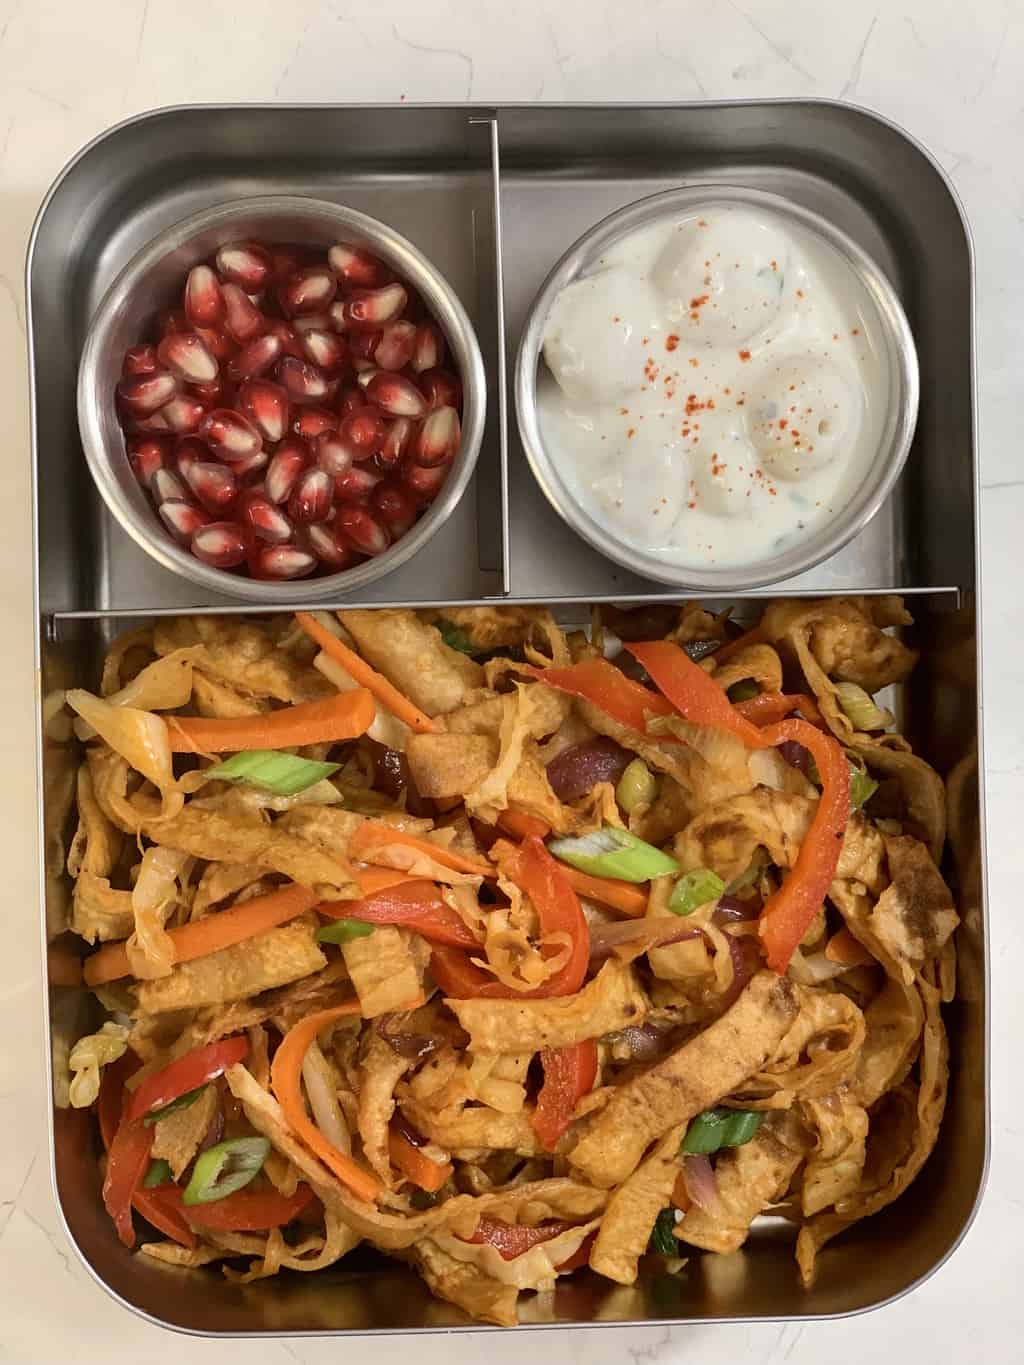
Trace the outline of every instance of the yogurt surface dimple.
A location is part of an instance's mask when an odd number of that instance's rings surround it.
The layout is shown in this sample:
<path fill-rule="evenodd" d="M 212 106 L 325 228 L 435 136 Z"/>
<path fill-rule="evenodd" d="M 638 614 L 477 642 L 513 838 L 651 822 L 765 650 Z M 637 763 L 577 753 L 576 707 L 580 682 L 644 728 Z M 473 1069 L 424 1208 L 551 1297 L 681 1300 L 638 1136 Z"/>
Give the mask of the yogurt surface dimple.
<path fill-rule="evenodd" d="M 546 445 L 570 493 L 609 537 L 680 567 L 741 567 L 768 560 L 818 531 L 842 510 L 865 478 L 878 450 L 890 398 L 889 379 L 866 288 L 838 250 L 811 230 L 770 210 L 720 205 L 697 209 L 631 233 L 616 243 L 556 297 L 546 321 L 543 348 L 546 369 L 538 377 L 538 417 Z"/>

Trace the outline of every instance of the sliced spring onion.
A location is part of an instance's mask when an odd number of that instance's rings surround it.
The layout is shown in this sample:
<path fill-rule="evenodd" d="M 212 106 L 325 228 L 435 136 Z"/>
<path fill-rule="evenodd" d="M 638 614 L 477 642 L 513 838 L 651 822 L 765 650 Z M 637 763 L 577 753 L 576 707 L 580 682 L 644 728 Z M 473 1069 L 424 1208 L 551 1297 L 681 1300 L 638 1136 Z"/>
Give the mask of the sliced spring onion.
<path fill-rule="evenodd" d="M 616 787 L 616 800 L 627 816 L 641 805 L 650 805 L 656 795 L 657 781 L 642 758 L 634 758 L 626 767 Z"/>
<path fill-rule="evenodd" d="M 551 853 L 561 860 L 582 871 L 593 875 L 635 883 L 640 883 L 678 871 L 678 865 L 674 859 L 627 831 L 613 826 L 605 826 L 602 830 L 585 836 L 554 839 L 548 846 Z"/>
<path fill-rule="evenodd" d="M 370 936 L 373 932 L 373 925 L 353 918 L 342 918 L 325 925 L 318 929 L 315 935 L 316 941 L 337 944 L 343 944 L 358 938 Z"/>
<path fill-rule="evenodd" d="M 154 1109 L 147 1113 L 143 1121 L 146 1126 L 151 1126 L 167 1116 L 190 1107 L 195 1103 L 206 1088 L 205 1084 L 184 1093 L 160 1108 Z"/>
<path fill-rule="evenodd" d="M 270 1141 L 262 1137 L 247 1137 L 226 1140 L 204 1151 L 196 1161 L 191 1179 L 183 1194 L 183 1202 L 187 1205 L 214 1202 L 224 1198 L 249 1184 L 262 1168 L 271 1147 Z"/>
<path fill-rule="evenodd" d="M 650 1235 L 649 1244 L 649 1250 L 657 1254 L 668 1257 L 677 1257 L 680 1253 L 680 1245 L 673 1233 L 676 1223 L 676 1212 L 674 1208 L 668 1207 L 661 1210 L 656 1219 Z"/>
<path fill-rule="evenodd" d="M 718 1107 L 704 1111 L 691 1122 L 681 1144 L 680 1153 L 686 1155 L 711 1155 L 723 1148 L 740 1146 L 750 1141 L 756 1134 L 763 1120 L 763 1113 L 755 1111 Z"/>
<path fill-rule="evenodd" d="M 894 721 L 893 714 L 889 711 L 878 707 L 869 693 L 863 688 L 853 682 L 842 682 L 837 685 L 838 700 L 845 714 L 855 728 L 861 731 L 875 731 L 887 729 Z"/>
<path fill-rule="evenodd" d="M 760 694 L 760 689 L 757 683 L 750 679 L 745 679 L 737 682 L 727 689 L 727 695 L 731 703 L 739 703 L 752 699 Z"/>
<path fill-rule="evenodd" d="M 237 753 L 225 761 L 205 770 L 205 776 L 213 780 L 238 782 L 263 788 L 283 797 L 295 796 L 337 772 L 341 765 L 337 763 L 315 761 L 278 751 L 266 750 L 251 750 Z"/>
<path fill-rule="evenodd" d="M 480 652 L 466 633 L 462 629 L 446 619 L 439 619 L 436 623 L 437 628 L 441 634 L 445 644 L 449 647 L 459 652 L 473 657 Z"/>
<path fill-rule="evenodd" d="M 684 874 L 676 883 L 670 898 L 668 907 L 675 915 L 688 916 L 702 906 L 721 897 L 725 890 L 725 882 L 710 870 L 701 868 Z"/>
<path fill-rule="evenodd" d="M 155 1159 L 150 1162 L 142 1183 L 144 1188 L 153 1188 L 172 1182 L 172 1173 L 168 1162 L 163 1159 Z"/>

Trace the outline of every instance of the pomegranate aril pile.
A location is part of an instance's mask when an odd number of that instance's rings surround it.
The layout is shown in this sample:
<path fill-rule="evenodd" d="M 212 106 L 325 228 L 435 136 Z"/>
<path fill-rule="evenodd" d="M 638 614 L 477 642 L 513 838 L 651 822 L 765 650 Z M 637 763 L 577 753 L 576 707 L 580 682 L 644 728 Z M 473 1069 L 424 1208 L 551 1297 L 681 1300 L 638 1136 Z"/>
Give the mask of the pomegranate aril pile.
<path fill-rule="evenodd" d="M 326 250 L 245 241 L 223 244 L 211 260 L 194 265 L 183 282 L 181 304 L 157 316 L 151 337 L 126 350 L 114 398 L 131 466 L 170 535 L 206 565 L 268 581 L 340 572 L 382 552 L 408 532 L 442 486 L 460 445 L 462 400 L 460 378 L 446 367 L 447 345 L 418 295 L 380 261 L 361 249 L 340 242 Z"/>

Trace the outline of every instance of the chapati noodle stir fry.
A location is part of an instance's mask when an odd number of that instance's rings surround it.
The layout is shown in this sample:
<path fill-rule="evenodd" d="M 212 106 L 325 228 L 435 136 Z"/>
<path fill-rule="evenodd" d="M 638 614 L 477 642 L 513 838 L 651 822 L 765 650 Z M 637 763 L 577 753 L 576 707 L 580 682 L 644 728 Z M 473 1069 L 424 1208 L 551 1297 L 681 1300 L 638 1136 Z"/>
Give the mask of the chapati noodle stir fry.
<path fill-rule="evenodd" d="M 52 926 L 58 962 L 72 933 L 90 945 L 82 971 L 107 1020 L 71 1048 L 63 1102 L 95 1109 L 103 1146 L 103 1200 L 124 1245 L 179 1267 L 217 1263 L 241 1281 L 332 1266 L 362 1242 L 414 1265 L 432 1291 L 482 1321 L 514 1325 L 520 1293 L 547 1290 L 582 1267 L 629 1286 L 644 1255 L 683 1275 L 691 1252 L 739 1249 L 759 1214 L 780 1213 L 795 1224 L 798 1272 L 808 1284 L 826 1242 L 901 1195 L 934 1147 L 945 1100 L 948 1056 L 940 1006 L 954 995 L 956 908 L 937 865 L 945 843 L 944 784 L 903 739 L 876 694 L 908 678 L 917 657 L 890 629 L 912 621 L 898 597 L 775 601 L 744 628 L 698 607 L 594 608 L 590 630 L 565 633 L 544 608 L 343 611 L 273 618 L 185 617 L 129 632 L 109 650 L 98 694 L 69 690 L 62 722 L 80 743 L 68 924 Z"/>

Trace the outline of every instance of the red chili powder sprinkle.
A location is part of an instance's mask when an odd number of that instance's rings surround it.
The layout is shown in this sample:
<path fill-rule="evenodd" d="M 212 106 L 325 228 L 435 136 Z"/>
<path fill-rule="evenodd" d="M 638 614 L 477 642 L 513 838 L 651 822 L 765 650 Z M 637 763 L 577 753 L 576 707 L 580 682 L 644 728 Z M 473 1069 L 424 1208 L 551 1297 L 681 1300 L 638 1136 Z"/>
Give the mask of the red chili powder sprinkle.
<path fill-rule="evenodd" d="M 740 359 L 745 362 L 751 360 L 751 352 L 746 349 L 741 349 L 738 353 Z"/>
<path fill-rule="evenodd" d="M 677 348 L 680 339 L 677 334 L 670 334 L 666 339 L 665 347 L 667 351 L 672 352 Z"/>

